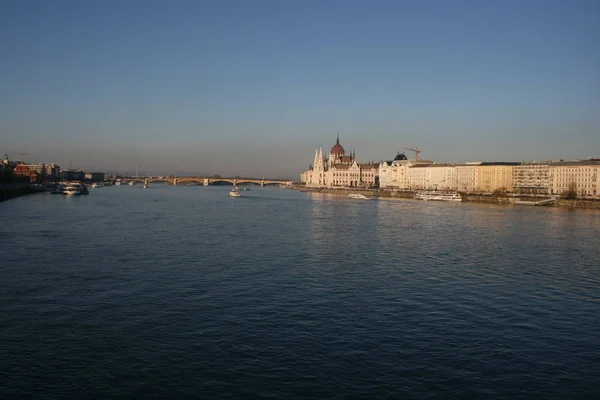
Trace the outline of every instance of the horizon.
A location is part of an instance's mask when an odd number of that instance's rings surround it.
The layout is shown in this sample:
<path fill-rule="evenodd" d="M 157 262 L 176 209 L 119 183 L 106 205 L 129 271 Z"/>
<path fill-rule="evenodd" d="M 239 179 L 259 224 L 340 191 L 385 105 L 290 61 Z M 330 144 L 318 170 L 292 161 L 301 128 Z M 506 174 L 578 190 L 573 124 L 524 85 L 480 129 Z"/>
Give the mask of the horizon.
<path fill-rule="evenodd" d="M 24 151 L 26 162 L 53 163 L 89 171 L 146 171 L 155 175 L 175 175 L 177 171 L 202 175 L 288 177 L 296 180 L 312 162 L 316 147 L 328 152 L 338 135 L 347 152 L 354 150 L 359 163 L 392 159 L 398 151 L 412 154 L 403 148 L 419 146 L 422 158 L 438 162 L 564 160 L 594 158 L 600 154 L 600 56 L 596 50 L 600 31 L 600 3 L 590 0 L 570 2 L 532 0 L 524 2 L 458 1 L 425 1 L 420 3 L 341 1 L 289 3 L 275 1 L 204 3 L 149 1 L 86 3 L 66 0 L 49 3 L 13 1 L 0 3 L 0 50 L 5 57 L 0 68 L 0 148 L 16 161 Z"/>

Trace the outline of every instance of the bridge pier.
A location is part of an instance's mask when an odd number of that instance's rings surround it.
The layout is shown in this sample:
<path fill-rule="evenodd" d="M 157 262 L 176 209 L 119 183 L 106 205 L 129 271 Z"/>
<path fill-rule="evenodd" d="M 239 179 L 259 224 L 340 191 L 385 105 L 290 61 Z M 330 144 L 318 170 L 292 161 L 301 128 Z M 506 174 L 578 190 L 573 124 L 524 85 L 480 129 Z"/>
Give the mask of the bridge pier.
<path fill-rule="evenodd" d="M 264 187 L 265 186 L 264 179 L 260 181 L 262 182 L 260 183 L 261 187 Z"/>
<path fill-rule="evenodd" d="M 209 186 L 209 180 L 208 178 L 204 178 L 203 181 L 203 186 Z"/>
<path fill-rule="evenodd" d="M 177 184 L 177 178 L 174 178 L 173 183 L 174 186 L 178 185 Z"/>

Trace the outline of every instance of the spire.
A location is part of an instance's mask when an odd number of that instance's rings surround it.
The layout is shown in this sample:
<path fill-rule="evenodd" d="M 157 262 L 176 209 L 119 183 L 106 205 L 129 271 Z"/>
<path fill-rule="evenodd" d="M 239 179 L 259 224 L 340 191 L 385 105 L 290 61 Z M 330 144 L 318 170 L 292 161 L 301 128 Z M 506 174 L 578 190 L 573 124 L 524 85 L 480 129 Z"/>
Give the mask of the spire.
<path fill-rule="evenodd" d="M 339 134 L 338 132 L 336 140 L 336 144 L 339 144 Z"/>

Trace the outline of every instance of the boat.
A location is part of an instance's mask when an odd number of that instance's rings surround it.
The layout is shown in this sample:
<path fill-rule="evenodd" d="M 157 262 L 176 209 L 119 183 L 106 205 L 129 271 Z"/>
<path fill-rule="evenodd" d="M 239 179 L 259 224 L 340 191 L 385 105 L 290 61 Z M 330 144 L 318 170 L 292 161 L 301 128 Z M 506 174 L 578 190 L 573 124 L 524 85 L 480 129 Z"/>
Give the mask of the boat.
<path fill-rule="evenodd" d="M 97 183 L 93 183 L 92 186 L 92 188 L 96 188 L 103 187 L 101 184 Z"/>
<path fill-rule="evenodd" d="M 232 197 L 241 197 L 241 194 L 239 192 L 237 187 L 235 187 L 229 192 L 229 196 Z"/>
<path fill-rule="evenodd" d="M 415 194 L 414 198 L 419 200 L 432 201 L 444 201 L 461 202 L 462 198 L 460 194 L 452 192 L 445 192 L 429 191 Z"/>
<path fill-rule="evenodd" d="M 369 200 L 370 198 L 365 196 L 365 195 L 357 193 L 350 193 L 348 197 L 352 199 L 356 199 Z"/>
<path fill-rule="evenodd" d="M 132 186 L 137 184 L 136 183 L 135 181 L 131 181 L 127 183 L 129 184 L 128 185 Z"/>
<path fill-rule="evenodd" d="M 88 188 L 86 188 L 80 183 L 75 182 L 71 182 L 66 185 L 63 190 L 63 194 L 68 195 L 77 195 L 86 194 L 88 193 L 84 193 L 84 187 L 86 192 Z"/>

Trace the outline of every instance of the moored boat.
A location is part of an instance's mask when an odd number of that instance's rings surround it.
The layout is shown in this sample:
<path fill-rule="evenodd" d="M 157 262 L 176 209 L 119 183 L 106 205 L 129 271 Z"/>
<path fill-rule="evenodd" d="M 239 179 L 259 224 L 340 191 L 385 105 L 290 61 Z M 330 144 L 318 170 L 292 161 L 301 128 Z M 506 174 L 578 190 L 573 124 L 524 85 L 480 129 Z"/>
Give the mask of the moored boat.
<path fill-rule="evenodd" d="M 426 192 L 416 193 L 414 197 L 416 199 L 428 201 L 444 201 L 461 202 L 462 198 L 460 194 L 453 192 L 445 192 L 430 191 Z"/>
<path fill-rule="evenodd" d="M 370 198 L 365 196 L 365 195 L 357 193 L 350 193 L 348 197 L 352 199 L 356 199 L 369 200 Z"/>
<path fill-rule="evenodd" d="M 68 195 L 75 195 L 88 194 L 87 188 L 82 184 L 77 182 L 70 182 L 65 186 L 63 190 L 63 194 Z"/>

